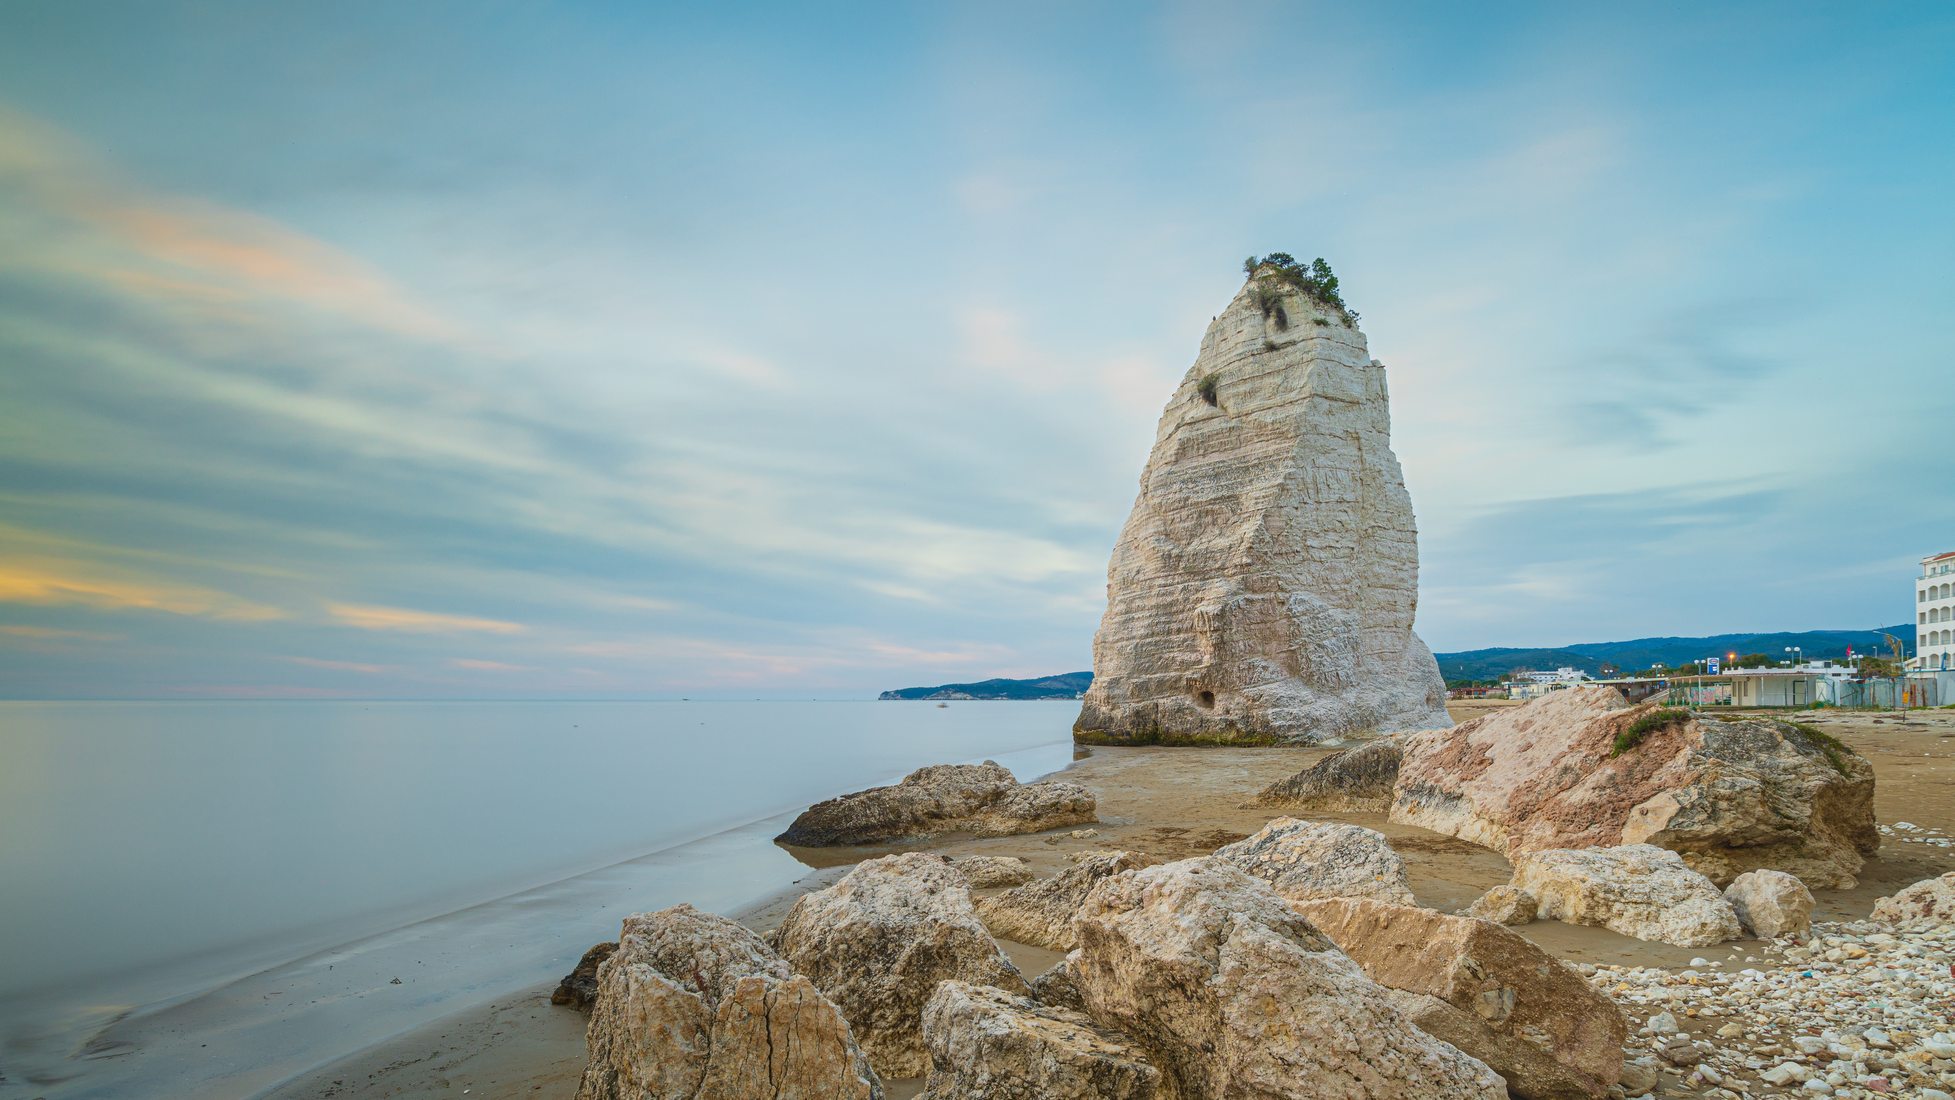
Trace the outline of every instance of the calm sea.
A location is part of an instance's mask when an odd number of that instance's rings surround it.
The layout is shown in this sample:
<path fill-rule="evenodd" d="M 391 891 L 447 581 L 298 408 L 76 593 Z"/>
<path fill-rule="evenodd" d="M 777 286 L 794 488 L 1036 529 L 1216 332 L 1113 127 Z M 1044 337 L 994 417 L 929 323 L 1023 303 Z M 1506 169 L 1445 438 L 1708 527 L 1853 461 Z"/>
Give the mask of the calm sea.
<path fill-rule="evenodd" d="M 622 915 L 685 901 L 726 912 L 789 884 L 808 870 L 770 842 L 792 813 L 821 798 L 886 781 L 922 764 L 996 758 L 1023 778 L 1064 767 L 1076 704 L 835 702 L 651 703 L 184 702 L 180 703 L 0 703 L 0 1096 L 249 1096 L 305 1070 L 437 1017 L 561 975 L 588 944 L 614 936 Z"/>

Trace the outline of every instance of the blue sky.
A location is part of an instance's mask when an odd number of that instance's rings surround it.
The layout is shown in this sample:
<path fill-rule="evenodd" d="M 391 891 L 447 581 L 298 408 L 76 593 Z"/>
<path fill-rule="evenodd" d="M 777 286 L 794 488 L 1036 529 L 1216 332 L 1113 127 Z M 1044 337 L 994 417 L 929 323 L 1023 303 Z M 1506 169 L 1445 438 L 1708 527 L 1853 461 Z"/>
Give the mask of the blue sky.
<path fill-rule="evenodd" d="M 1917 558 L 1955 547 L 1949 258 L 1955 250 L 1955 15 L 1945 6 L 1014 5 L 506 5 L 13 4 L 0 13 L 0 696 L 860 696 L 888 686 L 1084 668 L 1103 599 L 1104 568 L 1160 412 L 1252 251 L 1329 257 L 1392 379 L 1396 444 L 1418 509 L 1425 569 L 1418 629 L 1437 649 L 1906 622 Z"/>

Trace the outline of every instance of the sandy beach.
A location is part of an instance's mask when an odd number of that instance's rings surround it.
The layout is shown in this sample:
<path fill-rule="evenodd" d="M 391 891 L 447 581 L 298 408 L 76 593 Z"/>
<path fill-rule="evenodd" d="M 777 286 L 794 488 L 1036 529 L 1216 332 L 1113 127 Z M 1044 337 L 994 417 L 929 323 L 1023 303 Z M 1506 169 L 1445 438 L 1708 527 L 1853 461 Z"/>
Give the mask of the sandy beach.
<path fill-rule="evenodd" d="M 980 840 L 960 838 L 907 846 L 794 851 L 810 868 L 793 888 L 734 915 L 759 931 L 775 926 L 800 894 L 827 885 L 859 860 L 899 850 L 927 849 L 951 855 L 988 854 L 1022 856 L 1042 875 L 1056 872 L 1079 850 L 1114 847 L 1130 849 L 1155 862 L 1200 855 L 1248 835 L 1279 814 L 1248 804 L 1258 790 L 1324 756 L 1328 749 L 1095 748 L 1065 770 L 1065 778 L 1094 790 L 1102 824 L 1086 830 Z M 549 989 L 540 987 L 436 1020 L 271 1091 L 280 1100 L 316 1097 L 539 1096 L 569 1100 L 584 1063 L 584 1014 L 548 1004 Z M 1901 713 L 1822 712 L 1799 715 L 1837 735 L 1872 762 L 1877 776 L 1876 814 L 1883 827 L 1905 822 L 1920 829 L 1889 834 L 1852 890 L 1817 891 L 1816 921 L 1863 919 L 1877 899 L 1911 883 L 1955 869 L 1955 849 L 1926 842 L 1924 836 L 1955 834 L 1955 801 L 1947 796 L 1955 770 L 1955 709 Z M 1421 904 L 1450 912 L 1510 877 L 1509 863 L 1496 853 L 1450 837 L 1386 822 L 1382 815 L 1319 813 L 1312 817 L 1360 824 L 1383 832 L 1408 865 L 1411 885 Z M 1768 946 L 1747 939 L 1710 948 L 1684 948 L 1636 940 L 1599 929 L 1538 920 L 1519 931 L 1559 957 L 1577 963 L 1684 968 L 1697 958 L 1740 967 L 1773 958 Z M 1006 942 L 1007 951 L 1029 976 L 1059 959 L 1054 952 Z M 1461 721 L 1505 702 L 1454 703 L 1452 716 Z M 1656 1095 L 1694 1095 L 1671 1074 Z M 913 1096 L 921 1082 L 887 1082 L 893 1097 Z"/>

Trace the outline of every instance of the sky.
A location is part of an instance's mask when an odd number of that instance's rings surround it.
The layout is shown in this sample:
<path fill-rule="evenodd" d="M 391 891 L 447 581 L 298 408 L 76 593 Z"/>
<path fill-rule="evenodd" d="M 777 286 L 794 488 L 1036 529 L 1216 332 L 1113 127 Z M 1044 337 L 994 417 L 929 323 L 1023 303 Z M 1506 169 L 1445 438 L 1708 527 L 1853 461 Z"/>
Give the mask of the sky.
<path fill-rule="evenodd" d="M 1327 257 L 1391 377 L 1394 433 L 1422 533 L 1420 632 L 1436 650 L 1909 622 L 1918 559 L 1955 546 L 1950 258 L 1955 237 L 1955 11 L 1944 5 L 761 4 L 263 3 L 75 4 L 29 0 L 0 8 L 0 697 L 851 698 L 898 686 L 1087 668 L 1111 551 L 1161 412 L 1253 252 Z"/>

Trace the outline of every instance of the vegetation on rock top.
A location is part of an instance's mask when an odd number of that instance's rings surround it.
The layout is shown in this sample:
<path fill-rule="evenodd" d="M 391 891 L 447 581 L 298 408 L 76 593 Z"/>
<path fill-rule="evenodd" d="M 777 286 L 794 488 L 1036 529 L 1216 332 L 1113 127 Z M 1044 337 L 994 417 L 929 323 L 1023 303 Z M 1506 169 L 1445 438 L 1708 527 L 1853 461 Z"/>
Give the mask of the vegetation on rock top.
<path fill-rule="evenodd" d="M 1274 321 L 1279 329 L 1288 327 L 1288 319 L 1281 305 L 1283 287 L 1287 286 L 1341 315 L 1348 324 L 1356 325 L 1360 316 L 1348 307 L 1341 296 L 1338 279 L 1325 259 L 1318 257 L 1306 266 L 1288 253 L 1277 252 L 1260 257 L 1250 256 L 1244 263 L 1244 272 L 1257 282 L 1255 301 L 1265 317 Z"/>

